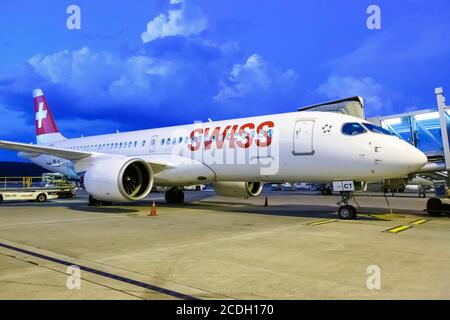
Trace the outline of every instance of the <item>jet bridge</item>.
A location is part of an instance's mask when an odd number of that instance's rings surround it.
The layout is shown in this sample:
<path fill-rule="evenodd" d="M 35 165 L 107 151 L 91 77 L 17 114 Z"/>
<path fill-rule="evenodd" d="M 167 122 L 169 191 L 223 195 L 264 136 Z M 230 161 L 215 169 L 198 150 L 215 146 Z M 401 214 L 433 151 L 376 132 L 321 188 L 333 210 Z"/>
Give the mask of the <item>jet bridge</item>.
<path fill-rule="evenodd" d="M 345 98 L 344 99 L 334 100 L 308 106 L 298 108 L 297 111 L 323 111 L 340 113 L 349 115 L 357 117 L 363 119 L 365 118 L 364 113 L 364 102 L 362 97 L 358 96 L 353 97 Z"/>

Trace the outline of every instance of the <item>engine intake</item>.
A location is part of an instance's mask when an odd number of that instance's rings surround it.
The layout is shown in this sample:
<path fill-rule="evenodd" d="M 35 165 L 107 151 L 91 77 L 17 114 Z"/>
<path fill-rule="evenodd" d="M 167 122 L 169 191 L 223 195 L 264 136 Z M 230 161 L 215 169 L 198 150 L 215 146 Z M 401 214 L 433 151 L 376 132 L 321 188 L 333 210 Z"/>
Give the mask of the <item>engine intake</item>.
<path fill-rule="evenodd" d="M 149 194 L 153 185 L 153 171 L 149 164 L 144 160 L 136 158 L 119 157 L 99 159 L 93 162 L 86 172 L 84 179 L 84 184 L 87 192 L 95 198 L 102 201 L 134 201 L 143 199 Z"/>

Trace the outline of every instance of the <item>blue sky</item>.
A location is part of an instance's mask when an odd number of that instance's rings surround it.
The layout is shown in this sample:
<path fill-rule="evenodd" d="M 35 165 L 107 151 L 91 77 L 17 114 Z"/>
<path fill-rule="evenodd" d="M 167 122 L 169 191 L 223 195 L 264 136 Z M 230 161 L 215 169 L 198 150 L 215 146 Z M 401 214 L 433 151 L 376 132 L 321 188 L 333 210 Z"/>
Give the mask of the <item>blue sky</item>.
<path fill-rule="evenodd" d="M 441 86 L 450 91 L 449 71 L 450 67 L 450 4 L 448 0 L 427 1 L 423 0 L 395 1 L 333 0 L 297 1 L 219 0 L 212 1 L 186 0 L 135 0 L 126 2 L 117 0 L 76 1 L 72 0 L 38 0 L 31 3 L 25 0 L 0 0 L 0 139 L 28 142 L 34 141 L 34 119 L 31 90 L 38 87 L 43 89 L 62 133 L 68 137 L 132 130 L 188 123 L 198 120 L 217 119 L 293 111 L 299 106 L 352 95 L 362 95 L 366 100 L 366 112 L 369 116 L 386 115 L 418 109 L 435 107 L 434 87 Z M 367 6 L 377 4 L 381 10 L 381 30 L 369 30 L 366 26 Z M 67 7 L 74 4 L 81 8 L 81 30 L 70 30 L 66 27 Z M 0 151 L 0 160 L 17 160 L 14 152 Z"/>

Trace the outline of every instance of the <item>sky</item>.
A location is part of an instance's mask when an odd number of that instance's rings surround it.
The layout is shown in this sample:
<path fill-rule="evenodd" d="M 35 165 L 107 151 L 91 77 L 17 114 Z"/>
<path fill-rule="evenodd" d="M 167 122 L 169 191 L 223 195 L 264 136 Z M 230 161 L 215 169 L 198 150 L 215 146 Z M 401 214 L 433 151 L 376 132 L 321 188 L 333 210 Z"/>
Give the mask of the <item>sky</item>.
<path fill-rule="evenodd" d="M 357 95 L 364 97 L 367 116 L 381 116 L 421 109 L 436 108 L 434 88 L 440 86 L 449 91 L 450 49 L 450 2 L 446 0 L 405 0 L 394 1 L 382 0 L 264 0 L 135 0 L 126 2 L 118 0 L 35 0 L 0 0 L 0 139 L 29 143 L 35 141 L 32 89 L 42 88 L 62 134 L 69 138 L 114 132 L 144 129 L 206 121 L 208 117 L 214 120 L 294 111 L 299 107 L 334 99 Z M 368 29 L 367 20 L 373 22 L 372 11 L 367 13 L 369 5 L 377 5 L 380 11 L 380 29 Z M 75 4 L 80 10 L 79 29 L 68 28 L 74 21 L 70 7 Z M 0 151 L 0 161 L 18 161 L 15 152 Z"/>

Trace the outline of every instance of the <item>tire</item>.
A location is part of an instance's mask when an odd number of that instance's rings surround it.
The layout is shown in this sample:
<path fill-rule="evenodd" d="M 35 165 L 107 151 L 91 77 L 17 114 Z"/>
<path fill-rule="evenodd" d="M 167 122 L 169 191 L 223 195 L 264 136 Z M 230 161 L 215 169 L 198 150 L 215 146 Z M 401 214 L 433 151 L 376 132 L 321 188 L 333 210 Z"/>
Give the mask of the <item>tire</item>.
<path fill-rule="evenodd" d="M 36 198 L 36 202 L 45 202 L 47 200 L 47 196 L 44 194 L 39 194 Z"/>
<path fill-rule="evenodd" d="M 99 207 L 102 205 L 102 201 L 95 199 L 93 196 L 89 195 L 89 197 L 88 206 L 92 206 Z"/>
<path fill-rule="evenodd" d="M 173 200 L 175 200 L 174 193 L 173 194 L 172 190 L 170 190 L 165 192 L 165 201 L 168 203 L 172 203 L 176 202 Z"/>
<path fill-rule="evenodd" d="M 165 194 L 165 199 L 167 203 L 184 203 L 184 194 L 183 190 L 179 189 L 169 189 Z"/>
<path fill-rule="evenodd" d="M 430 216 L 434 217 L 438 217 L 442 216 L 442 212 L 443 208 L 442 201 L 438 198 L 430 198 L 427 202 L 427 211 Z"/>
<path fill-rule="evenodd" d="M 420 192 L 418 196 L 420 197 L 418 198 L 426 198 L 426 196 L 425 192 Z"/>
<path fill-rule="evenodd" d="M 4 196 L 0 195 L 0 204 L 3 200 L 3 197 Z"/>
<path fill-rule="evenodd" d="M 345 205 L 341 207 L 340 207 L 338 211 L 338 215 L 340 219 L 345 220 L 351 220 L 355 219 L 357 215 L 356 208 L 350 205 Z"/>
<path fill-rule="evenodd" d="M 179 189 L 176 192 L 176 202 L 179 203 L 184 203 L 184 194 L 183 190 Z"/>

